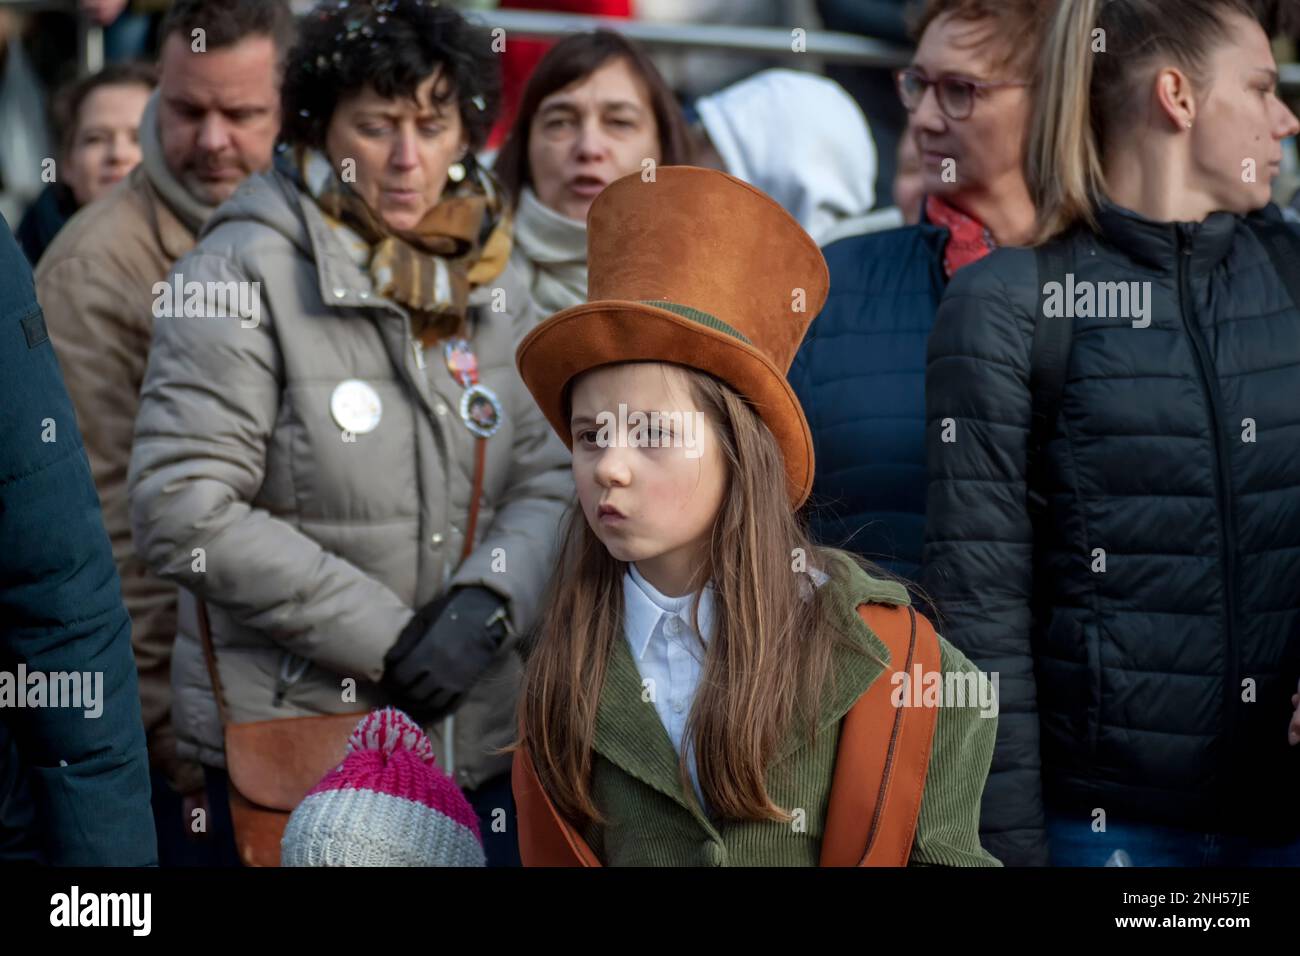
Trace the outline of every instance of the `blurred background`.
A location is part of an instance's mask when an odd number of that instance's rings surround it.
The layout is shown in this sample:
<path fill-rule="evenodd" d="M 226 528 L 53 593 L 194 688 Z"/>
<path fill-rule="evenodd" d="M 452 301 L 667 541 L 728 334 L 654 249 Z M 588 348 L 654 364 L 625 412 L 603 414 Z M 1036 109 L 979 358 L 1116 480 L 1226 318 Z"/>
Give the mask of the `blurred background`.
<path fill-rule="evenodd" d="M 827 76 L 845 88 L 861 109 L 875 148 L 875 207 L 891 206 L 898 145 L 906 120 L 890 72 L 907 63 L 910 53 L 909 20 L 915 0 L 463 0 L 451 4 L 475 15 L 488 27 L 504 29 L 504 110 L 489 145 L 489 153 L 499 144 L 514 117 L 524 85 L 541 56 L 560 37 L 601 27 L 615 29 L 647 48 L 677 97 L 688 121 L 698 121 L 695 103 L 765 69 L 778 67 Z M 155 59 L 157 26 L 170 0 L 0 0 L 0 212 L 15 226 L 44 189 L 42 160 L 57 156 L 75 120 L 65 101 L 76 81 L 110 65 Z M 1283 88 L 1293 109 L 1300 108 L 1300 68 L 1295 62 L 1300 23 L 1295 0 L 1260 0 L 1277 37 L 1276 52 L 1283 69 Z M 1300 189 L 1300 161 L 1294 141 L 1288 143 L 1283 174 L 1275 185 L 1275 198 L 1285 206 Z M 305 14 L 314 4 L 294 2 L 295 13 Z M 800 152 L 816 156 L 815 145 Z M 827 137 L 836 131 L 824 124 Z"/>

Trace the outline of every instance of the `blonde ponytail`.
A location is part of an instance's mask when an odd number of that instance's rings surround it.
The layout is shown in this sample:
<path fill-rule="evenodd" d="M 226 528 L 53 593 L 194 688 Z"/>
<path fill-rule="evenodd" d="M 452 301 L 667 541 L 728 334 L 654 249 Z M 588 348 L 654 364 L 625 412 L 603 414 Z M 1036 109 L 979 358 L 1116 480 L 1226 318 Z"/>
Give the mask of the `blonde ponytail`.
<path fill-rule="evenodd" d="M 1026 180 L 1039 217 L 1036 243 L 1044 242 L 1081 220 L 1095 226 L 1095 199 L 1104 192 L 1104 179 L 1099 146 L 1092 122 L 1091 88 L 1096 54 L 1092 53 L 1093 37 L 1102 0 L 1060 0 L 1040 53 L 1040 85 L 1032 113 L 1026 157 Z"/>
<path fill-rule="evenodd" d="M 1208 64 L 1212 48 L 1229 37 L 1229 17 L 1234 14 L 1259 19 L 1251 0 L 1059 0 L 1040 53 L 1039 84 L 1031 118 L 1025 163 L 1026 180 L 1039 217 L 1035 243 L 1042 243 L 1082 222 L 1096 229 L 1098 205 L 1107 195 L 1103 160 L 1109 137 L 1123 133 L 1122 120 L 1131 114 L 1131 103 L 1149 94 L 1142 84 L 1159 69 L 1172 65 L 1184 71 L 1197 89 L 1209 85 Z"/>

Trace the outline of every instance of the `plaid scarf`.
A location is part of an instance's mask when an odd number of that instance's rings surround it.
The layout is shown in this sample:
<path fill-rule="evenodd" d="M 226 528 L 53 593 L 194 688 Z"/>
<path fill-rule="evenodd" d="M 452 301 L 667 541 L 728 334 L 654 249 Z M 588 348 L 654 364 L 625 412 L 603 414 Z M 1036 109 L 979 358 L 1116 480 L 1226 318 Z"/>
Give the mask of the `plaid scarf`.
<path fill-rule="evenodd" d="M 324 154 L 314 149 L 299 149 L 294 156 L 299 183 L 314 200 L 332 229 L 350 229 L 368 248 L 363 262 L 372 279 L 375 292 L 404 306 L 411 314 L 414 334 L 427 346 L 453 335 L 463 334 L 469 291 L 496 278 L 506 267 L 511 249 L 511 215 L 491 174 L 477 164 L 470 164 L 475 172 L 458 183 L 449 183 L 436 204 L 412 231 L 400 232 L 389 229 L 352 187 L 343 181 Z"/>

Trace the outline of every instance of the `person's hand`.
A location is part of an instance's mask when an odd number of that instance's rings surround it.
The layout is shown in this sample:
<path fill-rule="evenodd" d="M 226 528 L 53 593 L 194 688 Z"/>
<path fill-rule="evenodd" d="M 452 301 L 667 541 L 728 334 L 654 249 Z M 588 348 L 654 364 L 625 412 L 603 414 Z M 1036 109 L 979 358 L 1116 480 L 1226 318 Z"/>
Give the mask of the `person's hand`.
<path fill-rule="evenodd" d="M 1292 747 L 1300 743 L 1300 692 L 1291 696 L 1291 701 L 1294 711 L 1289 725 L 1288 734 L 1288 742 Z"/>
<path fill-rule="evenodd" d="M 79 5 L 82 13 L 89 19 L 100 26 L 107 26 L 115 21 L 121 14 L 126 7 L 128 0 L 79 0 Z"/>
<path fill-rule="evenodd" d="M 451 590 L 420 609 L 404 629 L 385 657 L 385 669 L 380 685 L 407 708 L 416 719 L 427 722 L 454 710 L 492 662 L 510 630 L 505 601 L 488 588 L 468 586 Z"/>

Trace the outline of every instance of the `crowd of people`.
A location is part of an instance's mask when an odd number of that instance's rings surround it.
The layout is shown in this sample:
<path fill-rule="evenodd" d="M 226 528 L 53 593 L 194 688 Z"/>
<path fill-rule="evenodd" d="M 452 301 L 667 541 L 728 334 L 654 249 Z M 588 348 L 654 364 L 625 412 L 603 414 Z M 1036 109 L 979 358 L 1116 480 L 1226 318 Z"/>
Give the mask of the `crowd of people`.
<path fill-rule="evenodd" d="M 103 673 L 103 718 L 0 700 L 0 858 L 117 865 L 1106 865 L 1300 865 L 1300 824 L 1287 809 L 1300 766 L 1300 229 L 1271 200 L 1298 119 L 1279 96 L 1271 11 L 1248 0 L 930 0 L 918 5 L 911 62 L 892 78 L 907 130 L 884 157 L 858 102 L 836 79 L 766 68 L 685 103 L 649 52 L 614 31 L 574 34 L 546 48 L 511 95 L 489 32 L 449 5 L 419 0 L 324 1 L 298 19 L 283 0 L 175 0 L 156 26 L 157 63 L 116 63 L 61 95 L 59 172 L 0 246 L 0 463 L 1 670 Z M 626 413 L 665 412 L 627 439 Z"/>

